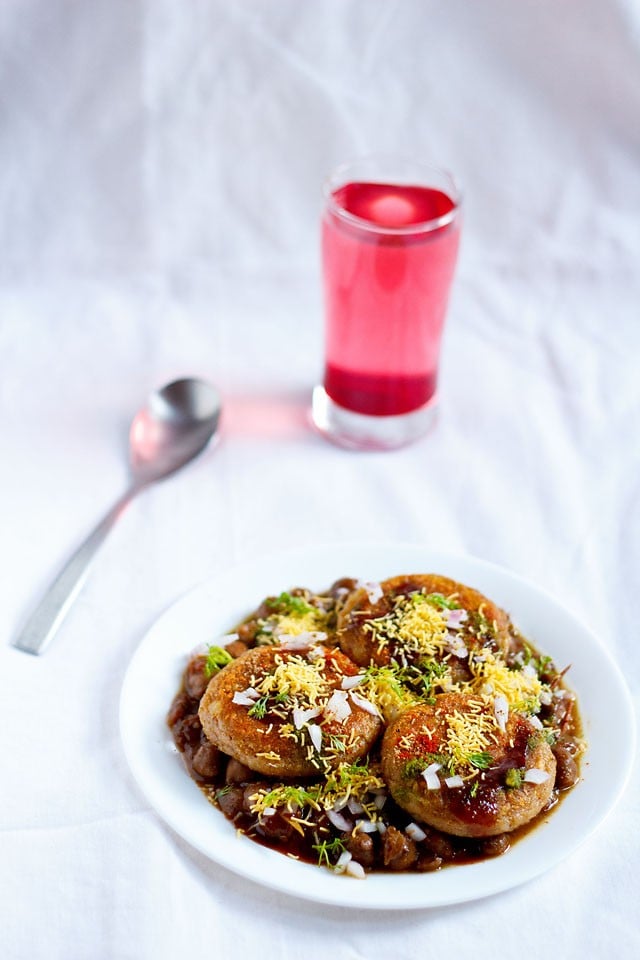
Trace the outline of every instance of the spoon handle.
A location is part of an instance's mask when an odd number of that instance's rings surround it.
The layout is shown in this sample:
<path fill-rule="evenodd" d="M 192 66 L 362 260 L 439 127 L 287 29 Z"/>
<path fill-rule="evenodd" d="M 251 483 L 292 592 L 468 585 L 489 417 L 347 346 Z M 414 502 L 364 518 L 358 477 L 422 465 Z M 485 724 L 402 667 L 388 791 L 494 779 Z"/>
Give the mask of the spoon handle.
<path fill-rule="evenodd" d="M 57 632 L 80 590 L 87 576 L 92 560 L 120 515 L 130 501 L 140 488 L 134 485 L 120 498 L 68 560 L 27 620 L 18 636 L 12 640 L 13 646 L 27 653 L 39 655 Z"/>

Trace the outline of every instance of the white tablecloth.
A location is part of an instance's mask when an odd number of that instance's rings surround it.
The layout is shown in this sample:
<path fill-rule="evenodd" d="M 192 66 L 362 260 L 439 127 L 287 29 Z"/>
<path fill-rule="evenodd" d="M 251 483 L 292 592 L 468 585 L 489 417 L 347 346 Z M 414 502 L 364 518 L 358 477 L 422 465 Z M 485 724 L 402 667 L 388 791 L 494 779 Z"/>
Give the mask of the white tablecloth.
<path fill-rule="evenodd" d="M 201 857 L 164 826 L 139 792 L 126 765 L 118 730 L 118 696 L 128 661 L 150 623 L 193 584 L 254 556 L 289 546 L 357 538 L 411 541 L 488 558 L 542 585 L 588 622 L 624 667 L 637 703 L 640 660 L 636 629 L 639 561 L 640 15 L 633 1 L 580 0 L 343 2 L 180 0 L 4 0 L 0 9 L 0 483 L 2 786 L 0 793 L 0 953 L 5 960 L 199 957 L 358 958 L 431 955 L 593 958 L 638 956 L 638 774 L 600 831 L 557 869 L 519 889 L 462 907 L 371 915 L 294 900 L 239 878 Z M 338 161 L 389 149 L 435 161 L 457 172 L 466 190 L 465 235 L 443 352 L 440 418 L 435 432 L 412 447 L 390 454 L 348 454 L 313 434 L 307 423 L 310 390 L 322 370 L 322 328 L 317 236 L 321 181 Z M 127 482 L 126 439 L 129 418 L 152 387 L 192 372 L 215 380 L 226 399 L 222 442 L 185 472 L 147 492 L 122 517 L 56 642 L 42 658 L 30 658 L 7 645 L 53 574 Z"/>

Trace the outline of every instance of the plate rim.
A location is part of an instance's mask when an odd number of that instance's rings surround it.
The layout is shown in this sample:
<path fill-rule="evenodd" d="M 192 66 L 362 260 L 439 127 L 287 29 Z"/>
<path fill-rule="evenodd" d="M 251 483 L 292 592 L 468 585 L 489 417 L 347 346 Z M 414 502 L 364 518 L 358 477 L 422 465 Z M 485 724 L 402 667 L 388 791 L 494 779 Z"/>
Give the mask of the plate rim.
<path fill-rule="evenodd" d="M 210 575 L 191 587 L 164 609 L 142 635 L 128 663 L 121 689 L 119 707 L 120 736 L 128 766 L 141 792 L 157 815 L 176 833 L 209 860 L 255 883 L 304 900 L 339 907 L 384 910 L 425 909 L 478 900 L 520 885 L 552 869 L 569 856 L 597 830 L 617 804 L 628 783 L 635 753 L 636 730 L 635 713 L 626 680 L 609 649 L 587 624 L 546 589 L 495 562 L 467 553 L 447 551 L 417 543 L 382 540 L 347 540 L 259 553 L 247 560 L 234 563 L 221 575 Z M 618 688 L 617 708 L 629 723 L 630 736 L 618 753 L 619 775 L 584 832 L 576 837 L 555 855 L 539 858 L 515 879 L 508 879 L 508 871 L 486 866 L 504 863 L 504 857 L 472 864 L 453 866 L 434 874 L 373 874 L 360 883 L 320 870 L 317 866 L 289 860 L 280 853 L 244 838 L 248 860 L 212 853 L 210 846 L 184 824 L 164 796 L 154 792 L 141 764 L 130 729 L 132 702 L 130 688 L 147 650 L 173 621 L 190 608 L 196 608 L 242 572 L 263 573 L 265 563 L 278 569 L 284 564 L 299 563 L 316 564 L 330 553 L 334 564 L 333 580 L 337 578 L 342 561 L 341 554 L 355 552 L 359 554 L 401 553 L 428 558 L 421 563 L 470 567 L 486 573 L 544 600 L 549 609 L 560 613 L 587 637 L 608 668 L 608 681 Z M 427 898 L 415 894 L 435 884 L 425 884 L 424 879 L 453 874 L 459 877 L 462 870 L 466 880 L 481 872 L 484 876 L 481 890 L 471 882 L 454 894 L 431 891 Z M 210 813 L 212 806 L 182 768 L 185 783 L 195 790 L 188 804 L 202 802 Z M 390 879 L 396 891 L 404 895 L 385 902 L 376 889 Z M 255 866 L 266 858 L 273 868 L 268 876 L 256 875 Z M 249 594 L 243 610 L 247 612 L 263 598 Z M 576 804 L 573 791 L 562 800 L 563 806 Z M 183 659 L 195 645 L 188 642 L 180 648 Z M 228 836 L 233 827 L 217 810 Z M 544 825 L 552 824 L 561 811 L 553 811 Z M 528 841 L 525 836 L 513 849 L 521 848 Z M 304 882 L 304 870 L 311 881 L 311 890 Z M 413 897 L 407 896 L 404 887 L 413 887 Z M 535 643 L 545 652 L 545 643 L 536 638 Z M 542 824 L 530 834 L 533 839 L 542 828 Z M 163 711 L 163 722 L 170 703 L 168 699 Z M 517 624 L 519 619 L 517 612 L 509 610 Z M 319 584 L 303 583 L 316 589 Z M 161 749 L 168 754 L 166 742 Z M 182 759 L 172 747 L 181 765 Z M 445 891 L 452 883 L 443 884 Z"/>

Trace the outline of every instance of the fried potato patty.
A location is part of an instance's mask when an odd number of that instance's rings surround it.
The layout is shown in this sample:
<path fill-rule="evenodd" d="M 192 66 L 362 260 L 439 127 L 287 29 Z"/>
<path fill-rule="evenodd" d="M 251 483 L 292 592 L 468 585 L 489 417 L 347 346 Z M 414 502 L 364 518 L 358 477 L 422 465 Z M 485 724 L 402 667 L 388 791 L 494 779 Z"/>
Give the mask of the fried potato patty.
<path fill-rule="evenodd" d="M 252 648 L 225 667 L 212 678 L 200 703 L 199 715 L 206 737 L 224 752 L 258 773 L 276 777 L 309 776 L 328 771 L 342 762 L 352 763 L 367 753 L 382 730 L 382 722 L 379 716 L 356 704 L 348 690 L 342 687 L 344 678 L 358 673 L 356 665 L 339 649 L 317 644 L 306 649 L 289 650 L 281 646 L 265 646 Z"/>
<path fill-rule="evenodd" d="M 390 791 L 398 805 L 423 822 L 446 833 L 466 837 L 487 837 L 510 832 L 532 820 L 549 802 L 554 788 L 556 761 L 549 745 L 527 717 L 512 711 L 501 725 L 496 721 L 492 700 L 474 695 L 452 693 L 437 696 L 433 705 L 424 704 L 405 711 L 386 730 L 382 744 L 382 770 Z"/>
<path fill-rule="evenodd" d="M 448 578 L 434 574 L 396 576 L 381 582 L 379 591 L 372 591 L 371 585 L 355 589 L 342 607 L 338 619 L 338 638 L 340 647 L 356 664 L 384 666 L 392 662 L 406 664 L 425 658 L 440 660 L 447 656 L 457 668 L 464 659 L 454 653 L 488 644 L 505 653 L 509 648 L 513 629 L 508 615 L 494 603 L 478 591 Z M 440 642 L 444 631 L 456 640 L 453 645 Z M 456 671 L 464 674 L 464 669 Z"/>

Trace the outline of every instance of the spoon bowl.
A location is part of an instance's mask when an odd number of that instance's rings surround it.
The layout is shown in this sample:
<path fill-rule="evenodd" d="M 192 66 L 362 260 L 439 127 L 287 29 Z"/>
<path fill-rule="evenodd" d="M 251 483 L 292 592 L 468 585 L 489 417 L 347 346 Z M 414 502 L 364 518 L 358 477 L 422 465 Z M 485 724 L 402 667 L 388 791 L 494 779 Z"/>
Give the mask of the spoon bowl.
<path fill-rule="evenodd" d="M 191 378 L 174 381 L 150 395 L 146 405 L 135 416 L 131 425 L 129 440 L 131 469 L 134 480 L 143 485 L 170 475 L 188 463 L 206 447 L 217 432 L 221 413 L 221 401 L 217 390 L 210 384 L 202 380 Z"/>
<path fill-rule="evenodd" d="M 150 395 L 146 404 L 134 417 L 130 431 L 129 442 L 131 485 L 67 562 L 27 621 L 19 634 L 12 642 L 15 647 L 30 654 L 40 654 L 58 630 L 86 578 L 92 561 L 99 547 L 129 502 L 145 487 L 178 471 L 202 452 L 218 432 L 222 405 L 217 389 L 207 382 L 193 377 L 174 381 Z"/>

